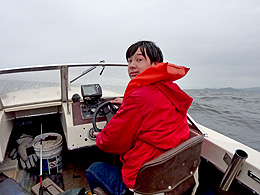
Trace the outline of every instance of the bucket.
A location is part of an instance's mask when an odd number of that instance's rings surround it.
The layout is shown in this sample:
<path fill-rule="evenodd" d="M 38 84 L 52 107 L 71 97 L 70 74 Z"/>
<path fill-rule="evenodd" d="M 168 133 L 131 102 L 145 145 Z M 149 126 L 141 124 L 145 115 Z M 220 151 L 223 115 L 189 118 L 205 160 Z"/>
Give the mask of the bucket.
<path fill-rule="evenodd" d="M 62 157 L 61 152 L 63 147 L 62 143 L 63 143 L 61 135 L 56 133 L 44 133 L 43 135 L 42 133 L 42 170 L 43 174 L 50 175 L 60 173 L 63 171 L 62 166 Z M 36 155 L 40 158 L 41 142 L 40 144 L 41 136 L 41 135 L 39 135 L 34 138 L 32 145 L 34 148 Z"/>

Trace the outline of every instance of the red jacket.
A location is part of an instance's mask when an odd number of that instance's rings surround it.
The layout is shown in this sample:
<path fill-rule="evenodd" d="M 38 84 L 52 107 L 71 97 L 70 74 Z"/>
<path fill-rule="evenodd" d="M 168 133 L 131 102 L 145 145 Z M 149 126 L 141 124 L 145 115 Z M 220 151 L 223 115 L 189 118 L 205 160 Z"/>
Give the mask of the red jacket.
<path fill-rule="evenodd" d="M 98 136 L 96 140 L 97 146 L 102 150 L 109 153 L 120 154 L 123 165 L 122 172 L 123 181 L 127 187 L 133 189 L 139 169 L 146 163 L 159 156 L 167 150 L 172 148 L 189 138 L 189 130 L 187 120 L 187 111 L 191 104 L 192 98 L 185 93 L 172 81 L 181 78 L 188 72 L 188 68 L 167 63 L 161 63 L 149 68 L 130 81 L 125 92 L 123 103 L 118 111 Z"/>

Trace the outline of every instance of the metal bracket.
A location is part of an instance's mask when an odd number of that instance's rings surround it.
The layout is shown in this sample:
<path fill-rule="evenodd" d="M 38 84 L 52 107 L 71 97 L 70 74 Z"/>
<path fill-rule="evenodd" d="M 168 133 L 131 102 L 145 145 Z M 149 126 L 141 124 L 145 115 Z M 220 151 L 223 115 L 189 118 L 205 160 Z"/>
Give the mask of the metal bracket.
<path fill-rule="evenodd" d="M 231 158 L 226 152 L 223 158 L 224 162 L 228 165 L 230 165 L 231 161 Z"/>
<path fill-rule="evenodd" d="M 248 176 L 260 184 L 260 177 L 256 175 L 256 174 L 249 170 L 248 171 Z"/>

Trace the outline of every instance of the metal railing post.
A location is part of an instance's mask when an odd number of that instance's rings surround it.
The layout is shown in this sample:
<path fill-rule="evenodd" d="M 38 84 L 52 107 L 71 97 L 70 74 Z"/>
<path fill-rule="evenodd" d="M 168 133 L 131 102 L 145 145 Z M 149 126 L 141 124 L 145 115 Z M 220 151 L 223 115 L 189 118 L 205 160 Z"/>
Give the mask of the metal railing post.
<path fill-rule="evenodd" d="M 70 113 L 69 107 L 68 92 L 68 67 L 66 66 L 61 66 L 60 72 L 61 76 L 61 98 L 62 102 L 65 102 L 66 100 L 67 106 L 67 111 L 69 115 Z"/>

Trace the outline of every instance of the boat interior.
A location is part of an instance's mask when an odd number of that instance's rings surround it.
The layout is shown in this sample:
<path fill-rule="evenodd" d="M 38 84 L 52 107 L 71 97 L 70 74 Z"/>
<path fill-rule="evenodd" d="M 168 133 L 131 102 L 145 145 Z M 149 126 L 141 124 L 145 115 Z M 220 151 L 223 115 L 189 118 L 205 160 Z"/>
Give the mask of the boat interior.
<path fill-rule="evenodd" d="M 101 63 L 99 64 L 77 64 L 45 66 L 40 66 L 32 68 L 22 68 L 6 70 L 0 70 L 0 79 L 6 80 L 5 76 L 14 76 L 28 74 L 33 75 L 39 72 L 54 71 L 58 78 L 58 85 L 43 87 L 35 86 L 31 89 L 26 88 L 20 91 L 8 91 L 12 83 L 6 82 L 6 89 L 2 90 L 0 102 L 0 185 L 8 178 L 12 178 L 22 189 L 31 194 L 39 194 L 40 170 L 40 159 L 37 163 L 37 166 L 30 169 L 22 169 L 19 160 L 10 158 L 10 154 L 15 146 L 16 141 L 23 134 L 30 135 L 34 137 L 47 133 L 58 133 L 62 136 L 61 166 L 52 173 L 47 171 L 42 173 L 43 180 L 49 181 L 53 185 L 46 186 L 47 190 L 43 192 L 48 195 L 48 186 L 53 190 L 52 194 L 57 194 L 67 192 L 73 189 L 88 189 L 88 185 L 85 174 L 85 170 L 94 162 L 100 161 L 110 163 L 119 167 L 121 163 L 118 155 L 114 155 L 103 152 L 96 146 L 93 132 L 102 130 L 102 129 L 115 113 L 119 106 L 110 104 L 109 101 L 115 98 L 123 95 L 123 93 L 113 92 L 104 90 L 105 87 L 97 82 L 91 82 L 83 80 L 77 87 L 68 85 L 75 81 L 68 76 L 71 73 L 73 78 L 77 79 L 93 71 L 94 67 L 100 68 L 99 73 L 102 74 L 106 66 L 113 66 Z M 220 187 L 224 172 L 201 154 L 204 141 L 206 135 L 197 123 L 188 115 L 188 120 L 190 127 L 190 139 L 160 156 L 152 161 L 144 165 L 139 172 L 134 190 L 135 194 L 195 194 L 199 195 L 214 194 L 257 194 L 257 192 L 244 185 L 236 179 L 233 180 L 227 191 Z M 88 68 L 76 78 L 68 69 L 79 68 Z M 117 68 L 121 67 L 125 68 L 126 64 L 112 64 Z M 55 96 L 50 98 L 49 94 Z M 49 76 L 45 77 L 48 81 Z M 54 91 L 58 88 L 58 92 Z"/>

